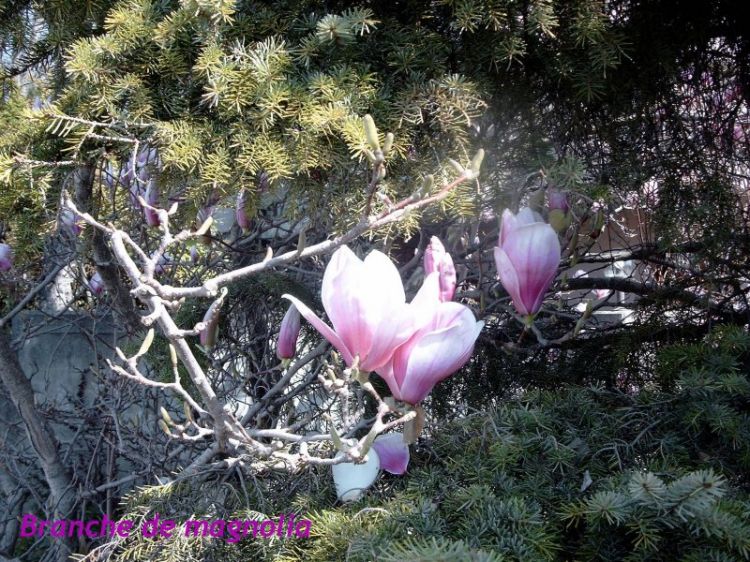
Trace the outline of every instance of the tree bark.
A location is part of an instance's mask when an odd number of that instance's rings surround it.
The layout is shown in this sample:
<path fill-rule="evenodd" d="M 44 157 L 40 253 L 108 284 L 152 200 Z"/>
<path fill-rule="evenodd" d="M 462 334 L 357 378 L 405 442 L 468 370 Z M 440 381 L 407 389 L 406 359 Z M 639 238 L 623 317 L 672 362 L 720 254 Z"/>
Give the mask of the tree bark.
<path fill-rule="evenodd" d="M 93 256 L 97 271 L 100 275 L 106 289 L 111 297 L 113 310 L 122 318 L 129 334 L 134 334 L 144 329 L 137 308 L 135 300 L 131 297 L 129 289 L 123 280 L 122 271 L 107 243 L 105 235 L 102 231 L 94 228 L 92 236 L 92 244 Z M 74 174 L 73 178 L 75 203 L 79 210 L 91 213 L 93 211 L 92 198 L 94 182 L 94 170 L 92 166 L 81 166 Z"/>
<path fill-rule="evenodd" d="M 24 423 L 28 437 L 38 458 L 50 491 L 47 509 L 56 520 L 70 517 L 76 504 L 76 497 L 71 475 L 60 459 L 58 443 L 50 427 L 35 407 L 34 393 L 30 382 L 23 371 L 11 346 L 7 332 L 3 331 L 0 334 L 0 379 L 17 409 Z M 54 548 L 58 549 L 58 560 L 62 561 L 67 560 L 71 548 L 65 541 L 54 540 Z"/>

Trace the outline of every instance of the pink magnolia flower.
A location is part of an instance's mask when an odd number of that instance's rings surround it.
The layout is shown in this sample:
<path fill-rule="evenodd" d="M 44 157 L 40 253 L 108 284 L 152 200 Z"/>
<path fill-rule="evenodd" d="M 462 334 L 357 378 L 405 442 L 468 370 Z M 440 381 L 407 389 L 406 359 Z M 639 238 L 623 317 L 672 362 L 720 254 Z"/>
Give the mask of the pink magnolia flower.
<path fill-rule="evenodd" d="M 380 468 L 394 475 L 401 475 L 406 472 L 410 458 L 409 447 L 404 441 L 403 434 L 399 433 L 380 434 L 373 443 L 372 447 L 377 454 L 380 464 Z"/>
<path fill-rule="evenodd" d="M 551 226 L 543 222 L 540 217 L 528 208 L 524 208 L 516 216 L 506 209 L 503 214 L 498 246 L 494 250 L 494 256 L 501 283 L 510 295 L 514 305 L 520 314 L 527 316 L 533 316 L 539 311 L 546 292 L 556 276 L 561 254 L 561 249 L 557 234 Z"/>
<path fill-rule="evenodd" d="M 425 279 L 425 283 L 409 307 L 415 321 L 416 329 L 407 341 L 395 349 L 390 360 L 375 371 L 386 381 L 395 398 L 411 404 L 416 404 L 421 401 L 431 392 L 435 385 L 460 369 L 468 360 L 473 352 L 475 342 L 483 326 L 483 322 L 477 322 L 472 311 L 464 305 L 453 302 L 441 302 L 438 273 L 433 273 Z"/>
<path fill-rule="evenodd" d="M 428 246 L 425 251 L 424 260 L 424 264 L 425 274 L 428 275 L 435 272 L 439 272 L 440 290 L 440 301 L 451 301 L 454 295 L 457 281 L 456 276 L 456 272 L 452 258 L 438 238 L 433 236 Z"/>
<path fill-rule="evenodd" d="M 407 341 L 414 331 L 405 301 L 404 288 L 397 269 L 387 256 L 378 251 L 372 251 L 364 260 L 360 260 L 348 247 L 342 246 L 333 255 L 323 275 L 321 298 L 325 310 L 333 326 L 333 330 L 308 307 L 298 299 L 290 295 L 282 295 L 293 303 L 299 311 L 341 354 L 346 364 L 350 367 L 358 356 L 360 370 L 368 372 L 376 370 L 390 360 L 395 349 Z"/>
<path fill-rule="evenodd" d="M 0 272 L 5 272 L 10 270 L 13 266 L 13 253 L 11 248 L 8 244 L 4 243 L 0 243 Z"/>
<path fill-rule="evenodd" d="M 294 357 L 296 353 L 296 345 L 300 330 L 300 314 L 296 307 L 292 304 L 287 311 L 282 321 L 280 329 L 277 347 L 277 356 L 281 359 L 290 359 Z"/>
<path fill-rule="evenodd" d="M 99 272 L 95 272 L 90 278 L 88 284 L 92 294 L 96 296 L 100 296 L 104 292 L 105 288 L 103 280 Z"/>

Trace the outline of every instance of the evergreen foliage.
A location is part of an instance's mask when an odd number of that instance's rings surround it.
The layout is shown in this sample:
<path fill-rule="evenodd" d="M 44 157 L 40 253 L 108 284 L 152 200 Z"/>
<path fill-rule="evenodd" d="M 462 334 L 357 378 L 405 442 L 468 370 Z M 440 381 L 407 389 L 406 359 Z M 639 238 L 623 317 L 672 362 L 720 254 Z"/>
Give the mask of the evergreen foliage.
<path fill-rule="evenodd" d="M 671 346 L 663 351 L 650 389 L 633 396 L 596 387 L 564 386 L 555 391 L 535 390 L 434 430 L 432 437 L 422 440 L 406 476 L 382 478 L 374 491 L 358 504 L 332 507 L 335 495 L 327 472 L 306 471 L 291 483 L 271 476 L 252 482 L 230 481 L 220 485 L 149 487 L 128 498 L 123 516 L 157 512 L 174 513 L 176 517 L 257 518 L 292 511 L 312 521 L 311 538 L 283 541 L 249 538 L 231 545 L 219 539 L 166 541 L 130 540 L 119 546 L 113 560 L 146 559 L 161 560 L 457 560 L 464 561 L 597 559 L 602 560 L 741 560 L 750 558 L 750 488 L 747 363 L 750 337 L 745 330 L 721 328 L 697 344 Z"/>

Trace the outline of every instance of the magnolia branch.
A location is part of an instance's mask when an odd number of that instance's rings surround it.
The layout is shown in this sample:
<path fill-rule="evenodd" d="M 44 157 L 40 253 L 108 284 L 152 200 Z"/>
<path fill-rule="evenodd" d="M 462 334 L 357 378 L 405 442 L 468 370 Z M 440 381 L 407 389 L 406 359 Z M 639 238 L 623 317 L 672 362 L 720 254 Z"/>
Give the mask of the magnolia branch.
<path fill-rule="evenodd" d="M 177 287 L 161 285 L 154 277 L 156 267 L 170 247 L 204 235 L 212 225 L 210 218 L 195 232 L 185 230 L 173 236 L 169 227 L 169 219 L 176 211 L 176 203 L 168 210 L 155 207 L 141 197 L 139 202 L 143 208 L 155 213 L 159 218 L 161 234 L 157 248 L 149 255 L 125 232 L 111 224 L 104 225 L 89 214 L 78 209 L 72 201 L 65 201 L 71 211 L 110 239 L 113 253 L 132 283 L 131 295 L 146 305 L 148 312 L 140 318 L 145 326 L 156 324 L 169 341 L 173 362 L 174 381 L 170 383 L 155 382 L 138 371 L 137 361 L 148 349 L 150 342 L 144 344 L 138 354 L 129 358 L 117 349 L 122 366 L 108 362 L 114 372 L 141 385 L 161 388 L 176 393 L 192 410 L 213 420 L 213 429 L 202 427 L 190 420 L 185 424 L 176 423 L 163 411 L 162 427 L 168 435 L 186 441 L 200 440 L 212 436 L 218 446 L 211 451 L 225 450 L 229 446 L 249 449 L 258 462 L 276 466 L 279 460 L 287 468 L 296 469 L 305 464 L 328 464 L 363 459 L 377 434 L 415 419 L 416 413 L 381 399 L 369 383 L 364 383 L 364 388 L 377 404 L 377 415 L 365 436 L 346 446 L 332 427 L 332 435 L 322 435 L 316 432 L 302 436 L 295 433 L 308 419 L 289 427 L 246 429 L 245 424 L 261 411 L 271 398 L 284 391 L 300 368 L 322 353 L 327 346 L 321 345 L 299 361 L 239 420 L 226 408 L 217 395 L 208 376 L 197 360 L 185 338 L 197 335 L 213 320 L 209 318 L 187 330 L 179 328 L 168 310 L 177 306 L 187 298 L 224 298 L 218 294 L 221 288 L 261 272 L 306 258 L 331 252 L 367 232 L 403 219 L 409 214 L 445 198 L 456 186 L 473 177 L 471 172 L 467 171 L 432 195 L 425 197 L 415 195 L 391 205 L 379 213 L 362 219 L 357 225 L 338 237 L 305 248 L 302 241 L 296 249 L 274 258 L 270 248 L 263 261 L 208 279 L 199 287 Z M 331 389 L 334 400 L 339 402 L 344 423 L 343 434 L 349 435 L 363 427 L 350 415 L 350 387 L 352 372 L 347 368 L 344 380 L 337 380 Z M 182 387 L 177 368 L 177 360 L 183 365 L 201 398 L 202 406 Z M 339 452 L 331 459 L 328 455 L 328 448 L 323 448 L 321 457 L 310 454 L 310 444 L 325 442 L 332 438 Z M 377 166 L 367 192 L 373 192 L 382 173 Z M 284 443 L 298 445 L 298 453 L 290 453 Z M 134 253 L 140 265 L 133 258 L 128 248 Z M 217 314 L 220 307 L 212 306 Z M 385 420 L 394 414 L 395 419 Z"/>

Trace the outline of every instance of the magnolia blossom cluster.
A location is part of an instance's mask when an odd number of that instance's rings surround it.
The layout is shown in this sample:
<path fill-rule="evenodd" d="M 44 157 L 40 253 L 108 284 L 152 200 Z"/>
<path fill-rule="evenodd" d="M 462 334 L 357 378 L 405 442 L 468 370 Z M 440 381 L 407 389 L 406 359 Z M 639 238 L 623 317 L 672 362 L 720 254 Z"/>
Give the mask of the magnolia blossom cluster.
<path fill-rule="evenodd" d="M 397 269 L 387 256 L 374 250 L 362 261 L 345 245 L 335 252 L 324 274 L 321 294 L 324 308 L 334 328 L 331 328 L 300 300 L 290 295 L 283 295 L 292 301 L 301 314 L 340 352 L 346 364 L 363 372 L 375 372 L 384 379 L 396 399 L 415 405 L 425 398 L 437 383 L 454 373 L 468 361 L 483 323 L 477 322 L 471 310 L 464 305 L 446 300 L 455 291 L 455 272 L 442 247 L 433 246 L 427 262 L 428 272 L 421 288 L 411 303 L 407 303 L 403 285 Z"/>
<path fill-rule="evenodd" d="M 324 308 L 333 326 L 328 325 L 300 300 L 290 295 L 283 295 L 294 303 L 282 324 L 279 345 L 279 356 L 288 358 L 293 355 L 299 328 L 298 311 L 338 350 L 347 366 L 362 372 L 375 372 L 385 381 L 395 399 L 414 405 L 424 400 L 437 383 L 454 373 L 468 361 L 483 325 L 468 307 L 452 301 L 456 286 L 456 274 L 452 259 L 438 239 L 433 238 L 425 254 L 425 281 L 415 297 L 407 304 L 403 284 L 395 266 L 385 254 L 373 250 L 363 261 L 344 245 L 334 253 L 324 273 L 321 294 Z M 333 472 L 340 498 L 347 500 L 355 499 L 373 482 L 381 468 L 395 474 L 404 474 L 409 458 L 408 445 L 400 432 L 378 436 L 363 464 L 343 463 L 335 466 Z"/>

